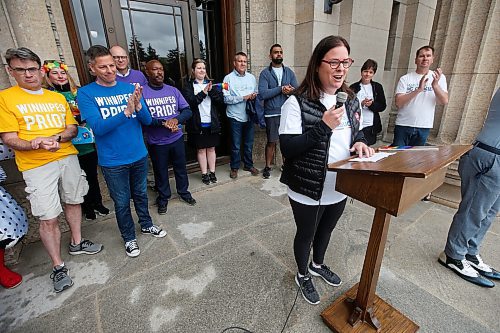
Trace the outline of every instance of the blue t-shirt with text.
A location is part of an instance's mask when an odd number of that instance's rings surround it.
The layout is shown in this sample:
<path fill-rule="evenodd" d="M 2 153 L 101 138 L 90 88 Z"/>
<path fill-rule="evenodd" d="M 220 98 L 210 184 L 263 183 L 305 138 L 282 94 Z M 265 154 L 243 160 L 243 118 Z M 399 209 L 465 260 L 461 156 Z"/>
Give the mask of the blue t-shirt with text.
<path fill-rule="evenodd" d="M 117 82 L 114 86 L 110 87 L 102 86 L 94 82 L 79 89 L 78 94 L 78 103 L 82 120 L 85 120 L 94 133 L 98 156 L 99 165 L 109 167 L 124 165 L 135 162 L 143 158 L 147 155 L 147 151 L 144 142 L 141 125 L 149 125 L 152 121 L 151 116 L 142 98 L 142 109 L 138 112 L 134 113 L 130 118 L 126 117 L 123 111 L 126 109 L 128 98 L 134 93 L 134 86 L 127 83 Z"/>

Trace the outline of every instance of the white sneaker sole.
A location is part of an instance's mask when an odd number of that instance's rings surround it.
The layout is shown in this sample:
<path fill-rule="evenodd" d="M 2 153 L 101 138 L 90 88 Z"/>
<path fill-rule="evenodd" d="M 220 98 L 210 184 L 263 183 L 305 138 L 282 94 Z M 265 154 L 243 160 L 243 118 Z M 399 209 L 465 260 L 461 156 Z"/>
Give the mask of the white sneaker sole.
<path fill-rule="evenodd" d="M 141 229 L 141 233 L 145 235 L 150 235 L 157 238 L 162 238 L 166 236 L 168 234 L 164 231 L 161 233 L 157 235 L 147 232 L 143 232 Z"/>
<path fill-rule="evenodd" d="M 140 249 L 136 252 L 138 253 L 130 253 L 126 251 L 127 256 L 132 257 L 136 257 L 140 255 Z"/>
<path fill-rule="evenodd" d="M 336 287 L 340 286 L 342 284 L 342 280 L 340 283 L 336 284 L 330 282 L 321 275 L 320 274 L 315 272 L 308 267 L 308 272 L 312 275 L 317 277 L 321 277 L 328 285 Z"/>

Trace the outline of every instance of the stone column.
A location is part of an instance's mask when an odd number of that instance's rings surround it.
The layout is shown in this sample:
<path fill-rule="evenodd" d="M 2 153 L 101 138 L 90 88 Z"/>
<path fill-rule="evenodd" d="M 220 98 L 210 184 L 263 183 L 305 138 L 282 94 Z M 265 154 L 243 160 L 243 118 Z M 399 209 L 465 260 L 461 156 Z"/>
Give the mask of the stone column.
<path fill-rule="evenodd" d="M 499 19 L 498 14 L 491 10 L 497 1 L 485 0 L 453 1 L 449 17 L 446 38 L 443 44 L 441 66 L 447 75 L 449 95 L 449 103 L 443 108 L 442 116 L 436 113 L 436 120 L 439 130 L 435 142 L 448 144 L 453 143 L 470 143 L 477 134 L 483 123 L 498 73 L 499 58 L 491 55 L 495 53 L 494 48 L 498 49 L 498 35 L 494 36 L 494 32 L 498 33 Z M 444 21 L 446 17 L 441 17 Z"/>

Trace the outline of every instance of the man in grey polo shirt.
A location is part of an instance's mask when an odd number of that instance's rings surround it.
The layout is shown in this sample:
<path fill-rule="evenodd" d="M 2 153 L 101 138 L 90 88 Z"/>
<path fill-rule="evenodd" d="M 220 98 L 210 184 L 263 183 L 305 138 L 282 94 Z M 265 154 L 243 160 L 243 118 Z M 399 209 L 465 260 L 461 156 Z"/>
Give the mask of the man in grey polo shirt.
<path fill-rule="evenodd" d="M 461 157 L 458 168 L 461 179 L 461 187 L 462 199 L 450 227 L 444 252 L 439 256 L 439 262 L 467 281 L 485 287 L 492 287 L 496 285 L 490 280 L 500 280 L 500 272 L 483 262 L 479 253 L 482 242 L 486 233 L 495 219 L 500 209 L 500 137 L 498 133 L 500 126 L 500 89 L 497 89 L 491 103 L 487 117 L 482 129 L 476 139 L 473 149 Z"/>

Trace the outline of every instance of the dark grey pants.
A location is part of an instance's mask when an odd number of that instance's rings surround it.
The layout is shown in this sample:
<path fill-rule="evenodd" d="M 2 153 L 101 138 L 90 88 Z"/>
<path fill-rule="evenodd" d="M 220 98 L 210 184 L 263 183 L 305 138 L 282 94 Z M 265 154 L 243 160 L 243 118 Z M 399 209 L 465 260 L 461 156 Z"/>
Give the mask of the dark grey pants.
<path fill-rule="evenodd" d="M 479 254 L 481 244 L 485 235 L 495 218 L 497 213 L 500 209 L 500 156 L 477 147 L 475 147 L 460 159 L 458 171 L 461 177 L 461 189 L 462 199 L 449 230 L 445 251 L 448 256 L 454 259 L 463 260 L 466 254 L 473 255 Z"/>

